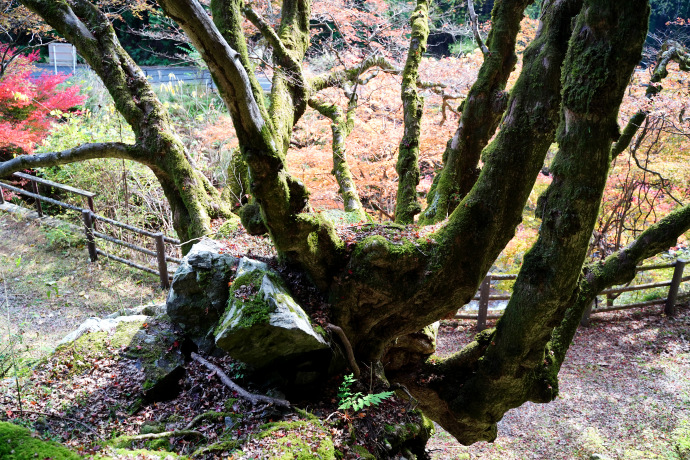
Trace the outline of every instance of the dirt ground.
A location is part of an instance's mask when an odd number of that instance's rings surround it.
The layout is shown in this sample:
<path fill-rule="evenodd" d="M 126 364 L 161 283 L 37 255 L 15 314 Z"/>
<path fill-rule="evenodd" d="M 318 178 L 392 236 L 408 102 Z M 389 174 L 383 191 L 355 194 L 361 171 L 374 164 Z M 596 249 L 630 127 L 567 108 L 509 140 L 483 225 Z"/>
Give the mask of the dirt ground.
<path fill-rule="evenodd" d="M 560 397 L 546 405 L 529 403 L 508 412 L 499 425 L 499 436 L 494 443 L 478 443 L 469 447 L 462 446 L 440 429 L 428 445 L 434 459 L 588 459 L 595 453 L 613 459 L 680 459 L 673 441 L 679 437 L 675 432 L 683 420 L 690 421 L 690 308 L 681 306 L 675 319 L 660 315 L 661 306 L 639 310 L 593 315 L 591 327 L 579 329 L 560 373 Z M 443 324 L 439 341 L 439 354 L 450 353 L 473 336 L 472 323 L 464 322 Z"/>
<path fill-rule="evenodd" d="M 677 429 L 683 422 L 690 423 L 690 308 L 682 304 L 675 319 L 660 315 L 660 307 L 592 316 L 592 326 L 579 330 L 560 375 L 560 397 L 548 405 L 526 404 L 509 412 L 499 424 L 499 438 L 493 443 L 479 443 L 468 447 L 462 446 L 440 428 L 427 446 L 433 459 L 589 459 L 595 453 L 614 459 L 680 459 L 674 444 Z M 31 357 L 44 356 L 60 339 L 88 317 L 105 315 L 121 308 L 163 301 L 165 293 L 159 289 L 157 277 L 108 261 L 90 264 L 82 240 L 3 213 L 0 217 L 0 345 L 6 344 L 9 334 L 21 337 L 20 351 Z M 451 353 L 470 340 L 474 333 L 472 321 L 450 321 L 442 324 L 439 340 L 439 354 Z"/>
<path fill-rule="evenodd" d="M 23 354 L 36 358 L 43 356 L 52 349 L 59 340 L 73 330 L 88 317 L 106 315 L 122 308 L 163 301 L 166 293 L 158 287 L 157 277 L 108 260 L 90 263 L 82 240 L 64 229 L 41 226 L 35 221 L 4 213 L 0 216 L 0 306 L 0 345 L 5 344 L 10 335 L 19 339 L 19 348 Z"/>

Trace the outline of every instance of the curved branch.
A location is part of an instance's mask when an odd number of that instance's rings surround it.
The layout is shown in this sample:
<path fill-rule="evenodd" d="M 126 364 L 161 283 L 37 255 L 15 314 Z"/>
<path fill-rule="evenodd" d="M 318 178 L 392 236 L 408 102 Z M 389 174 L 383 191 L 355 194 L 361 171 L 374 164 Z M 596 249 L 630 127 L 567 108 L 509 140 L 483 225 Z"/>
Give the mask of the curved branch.
<path fill-rule="evenodd" d="M 316 77 L 310 80 L 309 84 L 313 92 L 318 92 L 328 88 L 341 86 L 344 82 L 355 83 L 364 73 L 373 68 L 377 67 L 384 71 L 398 73 L 402 72 L 398 69 L 383 56 L 370 56 L 361 62 L 359 66 L 349 69 L 339 69 L 328 74 Z"/>
<path fill-rule="evenodd" d="M 0 177 L 5 177 L 15 172 L 31 168 L 55 166 L 87 160 L 106 158 L 112 158 L 132 160 L 144 163 L 144 157 L 142 156 L 138 146 L 115 142 L 113 143 L 100 143 L 86 144 L 59 152 L 39 153 L 31 155 L 20 155 L 8 161 L 0 163 Z"/>
<path fill-rule="evenodd" d="M 300 63 L 295 60 L 291 53 L 286 47 L 276 32 L 266 20 L 257 13 L 254 9 L 249 6 L 245 6 L 242 11 L 250 22 L 259 30 L 261 34 L 273 48 L 275 53 L 281 58 L 291 63 L 292 67 L 296 69 L 300 67 Z"/>

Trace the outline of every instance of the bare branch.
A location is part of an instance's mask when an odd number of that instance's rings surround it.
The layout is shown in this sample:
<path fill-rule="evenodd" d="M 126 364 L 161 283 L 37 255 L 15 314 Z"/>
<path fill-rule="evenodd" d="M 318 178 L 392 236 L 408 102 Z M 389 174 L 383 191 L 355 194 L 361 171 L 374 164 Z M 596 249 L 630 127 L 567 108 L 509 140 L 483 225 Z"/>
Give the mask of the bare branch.
<path fill-rule="evenodd" d="M 478 27 L 478 17 L 475 11 L 474 7 L 473 0 L 468 0 L 468 10 L 470 18 L 472 30 L 476 41 L 484 56 L 486 56 L 489 52 L 480 35 Z"/>
<path fill-rule="evenodd" d="M 237 393 L 241 397 L 251 402 L 252 406 L 261 402 L 276 405 L 276 406 L 289 408 L 290 404 L 288 401 L 267 396 L 250 393 L 232 381 L 221 369 L 203 358 L 196 353 L 192 352 L 191 355 L 192 359 L 207 367 L 210 370 L 214 371 L 223 383 Z"/>

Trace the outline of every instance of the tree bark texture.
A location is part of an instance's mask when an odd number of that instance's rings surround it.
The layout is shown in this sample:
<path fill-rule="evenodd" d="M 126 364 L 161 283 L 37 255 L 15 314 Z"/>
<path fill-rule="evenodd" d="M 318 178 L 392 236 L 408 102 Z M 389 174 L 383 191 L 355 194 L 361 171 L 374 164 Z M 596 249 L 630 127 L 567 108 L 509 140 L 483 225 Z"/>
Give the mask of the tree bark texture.
<path fill-rule="evenodd" d="M 76 46 L 79 53 L 102 80 L 115 102 L 116 107 L 134 131 L 136 144 L 128 148 L 131 159 L 147 165 L 155 174 L 161 185 L 172 210 L 174 227 L 182 241 L 187 241 L 210 233 L 210 217 L 217 216 L 231 217 L 230 210 L 222 202 L 218 192 L 203 175 L 194 169 L 188 160 L 184 147 L 171 126 L 168 116 L 143 73 L 120 45 L 111 24 L 105 15 L 89 2 L 85 0 L 64 1 L 24 0 L 23 4 L 37 13 L 56 30 Z M 105 151 L 102 157 L 107 157 L 109 152 Z M 182 249 L 190 248 L 187 243 Z"/>
<path fill-rule="evenodd" d="M 504 90 L 509 76 L 518 60 L 515 51 L 516 39 L 525 8 L 532 2 L 528 0 L 499 0 L 494 3 L 492 15 L 492 27 L 486 44 L 488 49 L 476 80 L 462 106 L 462 114 L 457 130 L 449 142 L 443 155 L 443 170 L 435 178 L 427 198 L 427 206 L 420 218 L 420 223 L 431 224 L 444 220 L 456 207 L 473 186 L 480 173 L 479 164 L 481 152 L 495 132 L 506 106 L 508 97 Z"/>
<path fill-rule="evenodd" d="M 426 48 L 429 31 L 428 17 L 430 1 L 426 0 L 419 0 L 410 20 L 412 32 L 406 63 L 402 75 L 401 96 L 403 104 L 404 122 L 404 134 L 399 146 L 398 158 L 396 168 L 398 175 L 398 186 L 396 198 L 395 219 L 398 224 L 410 224 L 414 222 L 414 217 L 422 210 L 417 198 L 417 187 L 420 178 L 419 159 L 419 148 L 424 100 L 417 90 L 417 83 L 419 76 L 419 66 Z"/>

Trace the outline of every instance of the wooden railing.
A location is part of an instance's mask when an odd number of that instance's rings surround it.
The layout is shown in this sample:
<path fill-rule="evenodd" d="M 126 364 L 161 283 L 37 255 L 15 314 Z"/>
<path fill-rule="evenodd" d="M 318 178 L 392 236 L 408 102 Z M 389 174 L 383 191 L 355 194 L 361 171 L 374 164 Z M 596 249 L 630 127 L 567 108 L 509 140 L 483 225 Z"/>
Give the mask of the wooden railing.
<path fill-rule="evenodd" d="M 0 204 L 6 203 L 2 194 L 3 188 L 34 199 L 39 218 L 45 215 L 41 203 L 45 202 L 75 211 L 81 215 L 83 222 L 89 256 L 91 261 L 95 262 L 100 255 L 140 270 L 159 276 L 163 288 L 169 288 L 171 276 L 167 267 L 168 262 L 179 264 L 181 259 L 166 255 L 165 243 L 179 245 L 181 241 L 166 236 L 162 233 L 155 233 L 108 218 L 95 213 L 93 197 L 97 194 L 23 173 L 13 173 L 15 177 L 30 181 L 32 192 L 0 182 Z M 157 270 L 140 264 L 131 260 L 108 253 L 96 247 L 96 237 L 100 239 L 155 257 L 157 261 Z M 151 238 L 154 242 L 156 250 L 151 250 L 143 247 L 97 231 L 95 224 L 97 220 L 134 233 Z M 44 196 L 39 193 L 38 184 L 42 184 L 82 196 L 86 198 L 87 208 L 83 208 Z"/>
<path fill-rule="evenodd" d="M 612 305 L 602 308 L 593 308 L 597 300 L 585 311 L 581 323 L 586 327 L 589 323 L 590 314 L 594 314 L 628 309 L 639 308 L 655 305 L 664 304 L 664 313 L 670 316 L 676 315 L 676 301 L 679 289 L 681 283 L 690 280 L 690 276 L 683 277 L 683 273 L 687 260 L 679 259 L 672 263 L 636 267 L 636 272 L 640 272 L 674 268 L 674 272 L 671 280 L 661 282 L 615 287 L 603 291 L 598 295 L 606 295 L 609 299 L 615 294 L 626 292 L 651 289 L 669 286 L 667 297 L 643 302 L 621 305 Z M 477 319 L 476 329 L 480 331 L 485 329 L 487 319 L 499 319 L 501 314 L 488 315 L 488 306 L 491 301 L 506 301 L 510 299 L 510 294 L 490 295 L 492 281 L 516 280 L 517 274 L 489 274 L 484 278 L 477 295 L 472 300 L 478 301 L 478 309 L 477 314 L 470 314 L 460 311 L 454 317 L 458 319 Z"/>

